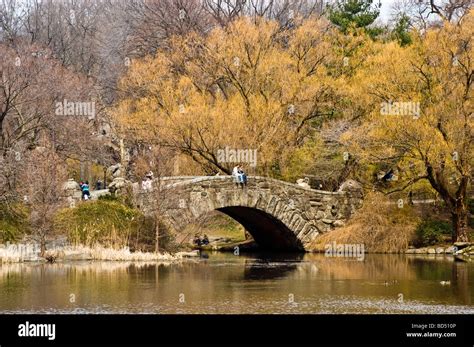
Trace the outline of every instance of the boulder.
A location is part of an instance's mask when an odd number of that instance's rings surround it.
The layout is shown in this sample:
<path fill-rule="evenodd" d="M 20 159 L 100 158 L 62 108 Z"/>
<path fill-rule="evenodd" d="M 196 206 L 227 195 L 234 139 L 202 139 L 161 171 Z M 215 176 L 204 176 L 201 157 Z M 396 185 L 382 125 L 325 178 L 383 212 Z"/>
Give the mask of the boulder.
<path fill-rule="evenodd" d="M 112 177 L 117 178 L 121 176 L 122 174 L 122 166 L 120 163 L 116 163 L 118 164 L 113 165 L 109 167 L 108 167 L 107 171 Z"/>
<path fill-rule="evenodd" d="M 131 182 L 121 177 L 116 177 L 108 186 L 109 191 L 116 194 L 120 194 L 120 192 L 126 188 L 126 187 L 131 186 Z"/>
<path fill-rule="evenodd" d="M 468 242 L 455 242 L 453 245 L 459 250 L 463 249 L 470 246 L 472 244 Z"/>
<path fill-rule="evenodd" d="M 355 180 L 349 179 L 342 183 L 339 189 L 339 191 L 363 191 L 363 188 L 361 184 Z"/>
<path fill-rule="evenodd" d="M 455 253 L 455 254 L 466 255 L 472 255 L 474 252 L 474 246 L 470 246 L 461 249 L 456 252 Z"/>
<path fill-rule="evenodd" d="M 447 248 L 446 247 L 445 252 L 447 254 L 452 254 L 457 250 L 455 246 L 451 246 Z"/>
<path fill-rule="evenodd" d="M 80 187 L 78 183 L 71 178 L 70 177 L 63 185 L 63 189 L 66 193 L 69 196 L 74 194 L 75 192 L 80 191 Z"/>
<path fill-rule="evenodd" d="M 311 188 L 309 184 L 309 180 L 307 177 L 303 179 L 300 179 L 296 180 L 296 184 L 306 189 L 310 189 Z"/>

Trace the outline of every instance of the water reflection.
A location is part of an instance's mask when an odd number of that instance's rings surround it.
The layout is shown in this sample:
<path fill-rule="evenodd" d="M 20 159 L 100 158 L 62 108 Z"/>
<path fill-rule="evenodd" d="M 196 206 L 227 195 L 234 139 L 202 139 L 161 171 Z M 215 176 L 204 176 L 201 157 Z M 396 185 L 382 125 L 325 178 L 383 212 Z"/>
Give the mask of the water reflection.
<path fill-rule="evenodd" d="M 304 257 L 304 254 L 298 253 L 290 253 L 286 254 L 274 253 L 258 253 L 250 255 L 252 257 L 245 260 L 244 280 L 269 280 L 287 277 L 293 271 L 297 270 L 298 266 Z"/>
<path fill-rule="evenodd" d="M 158 265 L 154 263 L 110 262 L 94 262 L 51 264 L 12 264 L 0 266 L 0 312 L 56 312 L 73 313 L 96 312 L 141 313 L 390 313 L 474 313 L 472 288 L 474 284 L 474 263 L 454 262 L 450 257 L 405 256 L 401 255 L 367 255 L 364 261 L 342 258 L 328 258 L 318 254 L 285 254 L 281 255 L 257 254 L 235 256 L 231 254 L 209 253 L 208 257 L 178 264 Z M 449 281 L 450 285 L 442 285 L 440 281 Z M 289 301 L 289 297 L 294 298 L 294 302 Z M 404 300 L 399 300 L 401 293 Z"/>

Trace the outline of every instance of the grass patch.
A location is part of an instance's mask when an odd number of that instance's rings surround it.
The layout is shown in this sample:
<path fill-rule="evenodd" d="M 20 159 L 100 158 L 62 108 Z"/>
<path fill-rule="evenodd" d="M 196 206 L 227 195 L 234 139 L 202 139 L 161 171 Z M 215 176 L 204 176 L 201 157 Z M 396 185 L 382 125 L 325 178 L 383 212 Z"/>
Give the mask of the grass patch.
<path fill-rule="evenodd" d="M 110 201 L 104 200 L 83 202 L 74 208 L 67 208 L 60 211 L 55 218 L 55 229 L 57 233 L 66 234 L 73 245 L 83 245 L 89 247 L 93 247 L 99 245 L 116 249 L 133 246 L 140 249 L 143 243 L 148 244 L 147 241 L 154 232 L 153 228 L 140 211 L 129 207 L 117 201 Z"/>
<path fill-rule="evenodd" d="M 107 195 L 102 195 L 98 197 L 98 200 L 101 201 L 117 202 L 121 202 L 121 201 L 117 196 L 110 194 L 105 194 Z"/>

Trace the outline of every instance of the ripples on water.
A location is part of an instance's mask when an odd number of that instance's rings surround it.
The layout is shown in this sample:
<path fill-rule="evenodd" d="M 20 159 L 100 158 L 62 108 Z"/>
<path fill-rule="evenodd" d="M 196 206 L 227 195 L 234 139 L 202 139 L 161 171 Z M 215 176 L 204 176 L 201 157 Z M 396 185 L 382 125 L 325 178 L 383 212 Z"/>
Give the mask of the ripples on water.
<path fill-rule="evenodd" d="M 474 313 L 472 289 L 474 284 L 474 263 L 453 262 L 451 257 L 440 257 L 389 255 L 368 255 L 363 262 L 352 259 L 327 258 L 322 255 L 254 255 L 210 254 L 209 258 L 189 261 L 181 264 L 161 265 L 150 263 L 109 262 L 48 264 L 13 264 L 0 266 L 0 312 L 7 313 L 209 313 L 278 313 L 285 314 L 308 313 L 391 313 L 404 314 L 409 313 L 460 314 Z M 450 285 L 441 285 L 440 281 L 450 281 Z"/>

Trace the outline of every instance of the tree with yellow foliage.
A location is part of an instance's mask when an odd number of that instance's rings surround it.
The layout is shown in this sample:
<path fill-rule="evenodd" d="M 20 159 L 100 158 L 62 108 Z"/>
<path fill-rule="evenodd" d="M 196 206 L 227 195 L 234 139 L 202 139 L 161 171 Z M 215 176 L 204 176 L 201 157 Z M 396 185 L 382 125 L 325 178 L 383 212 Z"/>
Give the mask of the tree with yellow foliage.
<path fill-rule="evenodd" d="M 272 20 L 240 18 L 205 35 L 193 33 L 171 39 L 167 49 L 133 62 L 120 85 L 123 94 L 114 111 L 122 136 L 172 149 L 198 164 L 199 169 L 207 173 L 230 172 L 234 163 L 220 160 L 218 153 L 226 148 L 255 150 L 258 154 L 258 166 L 255 173 L 291 179 L 316 168 L 315 163 L 326 161 L 329 138 L 332 146 L 328 157 L 341 158 L 340 145 L 344 144 L 352 155 L 347 162 L 371 165 L 381 163 L 397 166 L 401 172 L 396 191 L 404 190 L 420 181 L 427 181 L 445 202 L 452 216 L 455 241 L 468 241 L 467 200 L 472 171 L 472 112 L 473 50 L 472 41 L 474 16 L 471 11 L 454 24 L 448 21 L 425 30 L 411 32 L 412 43 L 402 47 L 396 41 L 372 40 L 359 28 L 343 34 L 324 19 L 295 20 L 295 26 L 285 29 Z M 343 168 L 345 180 L 353 166 Z"/>
<path fill-rule="evenodd" d="M 427 181 L 445 202 L 452 216 L 453 230 L 453 241 L 468 241 L 469 237 L 467 220 L 468 214 L 467 201 L 472 172 L 473 136 L 474 28 L 474 10 L 457 23 L 444 22 L 442 26 L 431 28 L 424 33 L 418 33 L 411 46 L 401 47 L 395 43 L 379 44 L 378 53 L 370 57 L 358 72 L 356 79 L 358 88 L 353 90 L 360 105 L 367 110 L 367 115 L 357 128 L 345 133 L 343 139 L 352 152 L 357 154 L 363 163 L 390 163 L 397 166 L 401 171 L 398 190 L 403 190 L 419 181 Z"/>
<path fill-rule="evenodd" d="M 263 19 L 251 21 L 247 17 L 234 21 L 225 28 L 216 28 L 206 37 L 196 34 L 173 38 L 170 50 L 160 52 L 155 56 L 133 62 L 127 75 L 120 84 L 125 96 L 114 111 L 123 133 L 173 148 L 190 157 L 208 173 L 222 172 L 229 173 L 234 163 L 220 162 L 216 152 L 225 148 L 257 150 L 258 156 L 258 173 L 284 176 L 285 167 L 291 163 L 295 148 L 305 148 L 305 152 L 316 143 L 313 139 L 322 121 L 334 115 L 334 110 L 341 99 L 338 81 L 340 76 L 332 72 L 336 60 L 342 67 L 343 57 L 331 44 L 339 34 L 325 19 L 312 19 L 304 21 L 294 29 L 282 31 L 277 22 Z M 310 151 L 315 157 L 318 151 L 314 148 Z"/>

